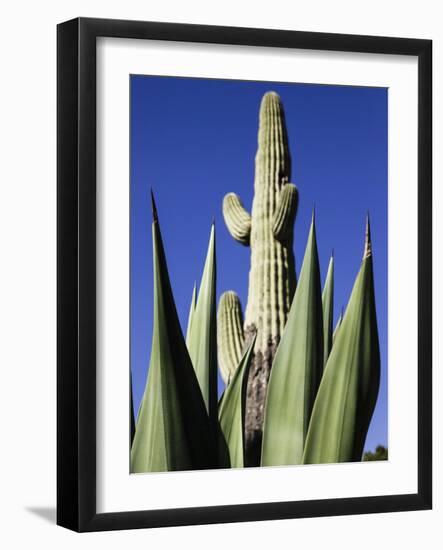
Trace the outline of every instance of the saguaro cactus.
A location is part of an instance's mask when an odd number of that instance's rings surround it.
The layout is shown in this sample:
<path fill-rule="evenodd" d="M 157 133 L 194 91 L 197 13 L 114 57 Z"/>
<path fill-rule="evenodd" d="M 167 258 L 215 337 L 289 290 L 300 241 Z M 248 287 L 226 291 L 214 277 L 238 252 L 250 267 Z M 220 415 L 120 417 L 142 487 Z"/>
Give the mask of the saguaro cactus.
<path fill-rule="evenodd" d="M 248 343 L 253 335 L 257 334 L 247 387 L 245 424 L 246 466 L 259 465 L 266 392 L 272 361 L 287 319 L 296 285 L 295 263 L 293 253 L 293 230 L 298 202 L 298 193 L 295 185 L 289 183 L 291 164 L 283 107 L 279 97 L 275 92 L 267 92 L 261 102 L 259 119 L 258 148 L 255 159 L 254 197 L 250 216 L 235 193 L 226 194 L 223 202 L 223 213 L 226 225 L 233 238 L 251 248 L 251 261 L 249 277 L 248 299 L 243 330 L 237 321 L 239 315 L 230 317 L 221 311 L 226 305 L 226 298 L 222 296 L 219 308 L 219 319 L 223 319 L 223 326 L 218 327 L 225 335 L 231 332 L 231 336 L 220 339 L 219 357 L 238 359 L 238 342 Z M 235 368 L 224 365 L 224 370 Z M 228 346 L 236 346 L 231 351 Z"/>

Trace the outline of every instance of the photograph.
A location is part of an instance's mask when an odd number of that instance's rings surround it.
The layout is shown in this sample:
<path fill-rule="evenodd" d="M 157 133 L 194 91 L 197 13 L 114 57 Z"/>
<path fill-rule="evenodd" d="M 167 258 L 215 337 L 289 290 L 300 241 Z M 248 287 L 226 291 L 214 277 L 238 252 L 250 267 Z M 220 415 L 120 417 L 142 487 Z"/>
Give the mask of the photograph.
<path fill-rule="evenodd" d="M 212 469 L 295 466 L 360 462 L 364 476 L 365 462 L 388 460 L 388 92 L 388 88 L 293 82 L 251 81 L 133 74 L 129 75 L 130 195 L 130 322 L 129 469 L 131 474 Z"/>
<path fill-rule="evenodd" d="M 432 205 L 432 39 L 399 31 L 397 35 L 293 29 L 145 20 L 77 17 L 58 24 L 57 33 L 57 524 L 77 532 L 113 531 L 165 527 L 273 521 L 341 516 L 384 515 L 432 509 Z"/>

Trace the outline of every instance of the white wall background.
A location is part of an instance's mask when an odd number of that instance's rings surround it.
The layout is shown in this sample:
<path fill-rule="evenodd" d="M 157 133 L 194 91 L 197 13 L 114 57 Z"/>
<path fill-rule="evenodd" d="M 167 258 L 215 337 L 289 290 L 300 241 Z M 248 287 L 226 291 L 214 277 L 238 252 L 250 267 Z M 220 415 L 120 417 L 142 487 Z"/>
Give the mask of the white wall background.
<path fill-rule="evenodd" d="M 440 153 L 443 147 L 443 11 L 439 0 L 403 1 L 370 0 L 363 3 L 350 0 L 274 0 L 270 2 L 227 0 L 216 2 L 168 0 L 156 3 L 127 0 L 67 0 L 59 3 L 40 0 L 4 4 L 2 11 L 0 111 L 1 169 L 0 187 L 0 431 L 0 545 L 6 549 L 26 548 L 31 545 L 48 548 L 95 548 L 97 544 L 118 548 L 142 544 L 148 548 L 237 548 L 247 545 L 256 548 L 292 548 L 298 545 L 342 550 L 398 547 L 436 549 L 442 545 L 443 493 L 439 468 L 443 463 L 441 430 L 443 409 L 439 398 L 443 389 L 443 378 L 439 368 L 442 360 L 440 343 L 442 292 L 438 282 L 443 280 L 441 237 L 443 226 L 437 215 L 443 206 L 441 185 L 443 164 Z M 56 73 L 55 24 L 77 16 L 101 17 L 292 29 L 300 30 L 430 38 L 434 40 L 434 211 L 434 415 L 434 482 L 434 511 L 300 520 L 78 535 L 55 526 L 55 341 L 56 319 L 55 229 Z"/>

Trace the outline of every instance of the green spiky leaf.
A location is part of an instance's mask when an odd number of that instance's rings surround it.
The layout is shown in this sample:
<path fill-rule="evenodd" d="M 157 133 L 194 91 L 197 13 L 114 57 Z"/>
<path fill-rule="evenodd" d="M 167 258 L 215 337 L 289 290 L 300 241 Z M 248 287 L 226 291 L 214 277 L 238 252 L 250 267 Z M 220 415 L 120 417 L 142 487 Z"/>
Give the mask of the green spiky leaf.
<path fill-rule="evenodd" d="M 333 341 L 333 306 L 334 284 L 334 257 L 331 256 L 329 264 L 325 283 L 322 296 L 323 314 L 323 344 L 324 354 L 323 365 L 325 366 L 331 350 Z"/>
<path fill-rule="evenodd" d="M 357 461 L 361 460 L 365 440 L 378 393 L 380 373 L 380 357 L 375 304 L 372 256 L 368 224 L 364 258 L 355 282 L 346 312 L 326 366 L 312 413 L 303 459 L 303 463 L 331 463 Z"/>
<path fill-rule="evenodd" d="M 189 349 L 189 344 L 191 329 L 192 322 L 196 306 L 196 301 L 197 289 L 196 284 L 195 282 L 193 289 L 188 317 L 187 331 L 186 336 L 186 342 Z"/>
<path fill-rule="evenodd" d="M 153 205 L 154 220 L 152 228 L 153 242 L 154 286 L 154 306 L 152 346 L 148 378 L 137 422 L 136 430 L 131 452 L 131 472 L 153 472 L 210 468 L 217 465 L 216 447 L 213 434 L 200 389 L 186 346 L 181 329 L 173 297 L 155 205 Z"/>
<path fill-rule="evenodd" d="M 311 412 L 322 372 L 323 362 L 323 330 L 320 274 L 315 231 L 315 223 L 313 218 L 298 285 L 285 329 L 272 366 L 266 403 L 262 452 L 262 466 L 301 464 L 303 449 Z"/>
<path fill-rule="evenodd" d="M 335 342 L 341 326 L 344 315 L 344 313 L 343 308 L 342 310 L 335 326 L 333 334 L 333 343 Z"/>
<path fill-rule="evenodd" d="M 219 416 L 220 424 L 224 437 L 229 449 L 231 467 L 236 468 L 240 468 L 244 466 L 244 422 L 247 378 L 252 357 L 252 352 L 255 342 L 256 336 L 254 336 L 247 350 L 243 356 L 234 374 L 230 383 L 225 390 L 219 406 Z"/>
<path fill-rule="evenodd" d="M 209 416 L 214 425 L 217 421 L 217 340 L 216 333 L 217 329 L 216 310 L 216 268 L 215 245 L 215 228 L 212 224 L 206 260 L 199 289 L 197 301 L 193 315 L 189 333 L 188 346 L 189 352 Z"/>
<path fill-rule="evenodd" d="M 134 413 L 133 394 L 132 373 L 131 371 L 130 374 L 130 382 L 129 380 L 130 386 L 130 437 L 131 447 L 133 442 L 135 434 L 135 420 Z"/>

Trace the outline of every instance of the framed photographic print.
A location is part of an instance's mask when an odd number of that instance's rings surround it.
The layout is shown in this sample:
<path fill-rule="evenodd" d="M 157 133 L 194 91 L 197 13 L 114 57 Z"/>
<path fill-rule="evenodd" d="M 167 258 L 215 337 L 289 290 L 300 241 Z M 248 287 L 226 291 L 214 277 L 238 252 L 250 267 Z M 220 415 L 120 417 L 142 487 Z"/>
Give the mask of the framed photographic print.
<path fill-rule="evenodd" d="M 432 502 L 432 328 L 431 41 L 425 40 L 80 18 L 58 25 L 58 524 L 79 531 L 87 531 L 430 509 Z"/>

